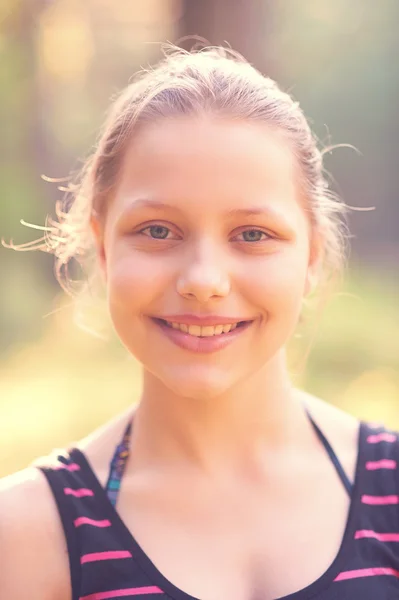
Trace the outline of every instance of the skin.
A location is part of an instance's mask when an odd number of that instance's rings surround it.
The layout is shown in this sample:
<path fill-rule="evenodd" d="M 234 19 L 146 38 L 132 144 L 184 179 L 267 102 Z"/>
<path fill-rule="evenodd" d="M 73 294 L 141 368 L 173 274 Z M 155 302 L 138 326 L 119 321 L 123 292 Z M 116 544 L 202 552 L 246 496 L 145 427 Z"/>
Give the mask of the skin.
<path fill-rule="evenodd" d="M 310 245 L 309 224 L 299 198 L 296 167 L 292 152 L 279 135 L 263 126 L 204 118 L 171 120 L 146 127 L 130 146 L 117 194 L 109 208 L 104 226 L 94 223 L 99 255 L 107 285 L 110 314 L 119 337 L 130 351 L 144 366 L 144 388 L 137 422 L 149 418 L 159 435 L 166 437 L 156 456 L 162 461 L 168 455 L 165 446 L 174 446 L 179 438 L 178 456 L 183 444 L 188 452 L 213 468 L 219 454 L 225 457 L 227 447 L 235 465 L 237 458 L 234 454 L 242 442 L 240 455 L 250 440 L 250 455 L 256 426 L 260 439 L 285 443 L 302 412 L 300 407 L 292 417 L 291 386 L 285 364 L 284 345 L 295 329 L 310 279 L 318 268 L 318 252 Z M 218 354 L 195 354 L 176 348 L 148 317 L 182 313 L 215 314 L 255 320 L 251 328 L 234 343 Z M 168 240 L 153 240 L 143 229 L 150 224 L 168 228 Z M 249 208 L 275 213 L 244 217 L 231 212 Z M 138 207 L 141 200 L 165 203 L 167 208 Z M 258 243 L 245 241 L 244 234 L 255 230 L 261 239 Z M 154 422 L 153 413 L 158 413 L 157 426 Z"/>
<path fill-rule="evenodd" d="M 291 387 L 283 348 L 297 326 L 303 300 L 318 272 L 323 240 L 311 228 L 300 192 L 299 174 L 292 150 L 282 136 L 263 125 L 207 116 L 158 121 L 139 130 L 126 154 L 118 188 L 103 218 L 93 218 L 92 225 L 107 291 L 110 314 L 117 333 L 128 350 L 142 363 L 144 374 L 141 401 L 135 413 L 134 437 L 117 511 L 161 572 L 181 589 L 203 600 L 246 600 L 275 598 L 305 587 L 324 573 L 339 549 L 350 503 L 339 479 L 304 414 L 305 403 L 335 449 L 349 477 L 353 479 L 357 449 L 357 420 Z M 0 583 L 14 600 L 24 597 L 17 548 L 17 523 L 25 513 L 23 534 L 36 550 L 27 551 L 39 599 L 70 598 L 67 557 L 54 503 L 41 475 L 28 471 L 4 482 L 0 501 L 0 551 L 8 544 L 8 568 Z M 174 345 L 150 318 L 182 313 L 211 314 L 254 320 L 250 327 L 225 349 L 208 355 L 190 352 Z M 131 410 L 80 443 L 101 482 L 105 483 L 110 458 Z M 39 516 L 47 532 L 29 524 L 26 491 L 40 506 Z M 247 216 L 237 212 L 251 207 L 261 212 Z M 1 518 L 5 511 L 15 516 L 14 525 Z M 40 582 L 45 572 L 48 585 Z M 286 562 L 293 566 L 287 576 Z"/>

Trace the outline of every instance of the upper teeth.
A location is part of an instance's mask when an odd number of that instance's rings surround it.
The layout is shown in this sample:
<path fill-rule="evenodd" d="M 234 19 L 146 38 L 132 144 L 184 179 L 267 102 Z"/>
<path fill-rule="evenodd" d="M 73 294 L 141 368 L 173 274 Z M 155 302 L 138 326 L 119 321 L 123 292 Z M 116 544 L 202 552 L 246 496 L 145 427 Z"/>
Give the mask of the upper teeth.
<path fill-rule="evenodd" d="M 208 337 L 216 335 L 219 335 L 223 333 L 227 333 L 233 330 L 237 327 L 237 323 L 222 325 L 210 326 L 188 325 L 180 323 L 167 321 L 167 324 L 175 329 L 178 329 L 184 332 L 194 336 L 201 337 Z"/>

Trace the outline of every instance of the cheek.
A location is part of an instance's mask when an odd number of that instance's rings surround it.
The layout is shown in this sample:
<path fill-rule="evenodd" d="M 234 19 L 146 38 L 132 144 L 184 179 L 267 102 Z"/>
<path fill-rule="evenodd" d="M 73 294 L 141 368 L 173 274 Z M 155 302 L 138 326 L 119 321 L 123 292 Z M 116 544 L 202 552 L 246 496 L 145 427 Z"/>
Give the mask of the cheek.
<path fill-rule="evenodd" d="M 109 257 L 107 268 L 107 281 L 108 301 L 111 312 L 136 316 L 147 309 L 160 290 L 165 289 L 167 274 L 162 261 L 150 261 L 143 255 L 120 251 L 112 253 Z"/>
<path fill-rule="evenodd" d="M 257 304 L 262 311 L 269 319 L 278 317 L 289 322 L 298 318 L 304 294 L 308 260 L 307 252 L 296 247 L 291 247 L 278 254 L 271 256 L 264 260 L 262 265 L 255 265 L 245 273 L 246 283 L 245 288 L 249 291 L 253 303 Z"/>

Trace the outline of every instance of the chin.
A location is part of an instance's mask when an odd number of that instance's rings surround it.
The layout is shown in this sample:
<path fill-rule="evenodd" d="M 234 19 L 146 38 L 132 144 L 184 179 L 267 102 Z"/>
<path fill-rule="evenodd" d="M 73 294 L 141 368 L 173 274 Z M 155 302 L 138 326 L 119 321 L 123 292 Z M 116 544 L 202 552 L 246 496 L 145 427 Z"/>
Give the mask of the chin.
<path fill-rule="evenodd" d="M 160 378 L 165 386 L 178 396 L 200 401 L 208 401 L 216 398 L 224 394 L 236 384 L 236 378 L 231 378 L 231 372 L 224 372 L 218 369 L 191 369 L 186 367 L 183 372 L 163 374 Z"/>

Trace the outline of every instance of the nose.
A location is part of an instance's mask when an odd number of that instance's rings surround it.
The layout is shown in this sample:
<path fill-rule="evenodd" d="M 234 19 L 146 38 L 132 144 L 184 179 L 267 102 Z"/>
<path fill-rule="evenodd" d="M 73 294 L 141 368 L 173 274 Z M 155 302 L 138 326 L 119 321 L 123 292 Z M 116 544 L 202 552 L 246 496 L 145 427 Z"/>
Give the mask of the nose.
<path fill-rule="evenodd" d="M 181 271 L 177 281 L 177 290 L 180 295 L 188 299 L 195 300 L 201 303 L 205 303 L 212 299 L 226 297 L 230 291 L 230 279 L 227 270 L 223 265 L 222 257 L 216 258 L 215 253 L 207 252 L 205 256 L 199 257 L 189 261 Z"/>

